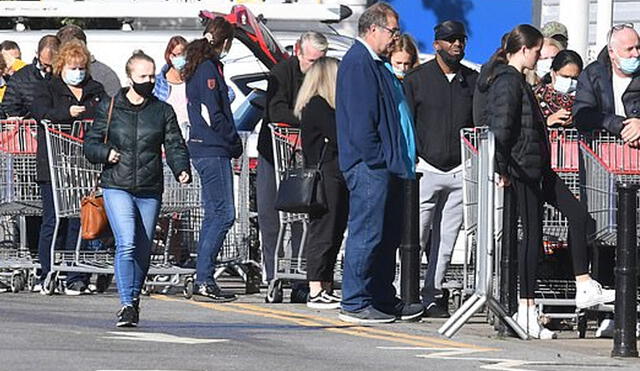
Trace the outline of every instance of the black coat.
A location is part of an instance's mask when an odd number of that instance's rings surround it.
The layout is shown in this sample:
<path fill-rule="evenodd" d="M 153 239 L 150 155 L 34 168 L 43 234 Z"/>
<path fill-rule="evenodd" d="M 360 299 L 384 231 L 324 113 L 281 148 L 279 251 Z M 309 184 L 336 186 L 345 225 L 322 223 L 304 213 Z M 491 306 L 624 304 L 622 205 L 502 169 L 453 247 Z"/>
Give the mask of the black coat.
<path fill-rule="evenodd" d="M 287 123 L 294 127 L 299 127 L 299 121 L 293 113 L 293 110 L 299 89 L 303 82 L 304 76 L 300 69 L 299 62 L 297 57 L 292 57 L 287 60 L 281 62 L 274 66 L 270 73 L 267 91 L 267 102 L 264 117 L 259 135 L 258 144 L 258 152 L 268 161 L 273 163 L 273 153 L 271 135 L 268 123 Z"/>
<path fill-rule="evenodd" d="M 90 78 L 83 83 L 83 92 L 82 97 L 78 100 L 60 77 L 53 77 L 49 80 L 41 80 L 35 92 L 32 108 L 32 117 L 39 121 L 47 120 L 57 124 L 71 124 L 75 121 L 82 120 L 93 120 L 95 116 L 96 107 L 106 96 L 102 85 Z M 38 125 L 37 170 L 37 182 L 51 182 L 44 127 L 42 125 Z M 74 118 L 70 114 L 68 109 L 73 105 L 85 106 L 86 111 L 78 117 Z"/>
<path fill-rule="evenodd" d="M 300 123 L 302 148 L 307 167 L 315 167 L 320 160 L 322 150 L 325 145 L 325 138 L 328 139 L 322 163 L 323 168 L 334 170 L 339 173 L 336 120 L 335 111 L 321 96 L 314 96 L 309 101 L 302 111 Z"/>
<path fill-rule="evenodd" d="M 38 60 L 34 59 L 33 63 L 25 66 L 11 76 L 7 83 L 7 88 L 2 103 L 2 110 L 7 117 L 12 117 L 16 116 L 23 117 L 31 117 L 31 107 L 38 87 L 43 80 L 45 80 L 36 66 Z"/>
<path fill-rule="evenodd" d="M 473 127 L 473 115 L 472 111 L 474 90 L 478 73 L 462 65 L 450 83 L 435 59 L 419 66 L 406 76 L 403 83 L 405 95 L 415 122 L 417 151 L 419 156 L 435 167 L 443 171 L 448 171 L 460 165 L 461 161 L 460 130 L 467 127 Z"/>
<path fill-rule="evenodd" d="M 612 79 L 612 67 L 606 46 L 600 53 L 596 61 L 587 66 L 578 78 L 576 97 L 573 108 L 574 124 L 580 131 L 590 131 L 596 129 L 604 129 L 619 136 L 623 126 L 622 122 L 627 118 L 616 115 Z M 622 96 L 626 117 L 640 117 L 640 70 L 633 77 L 631 82 Z"/>
<path fill-rule="evenodd" d="M 494 71 L 494 79 L 490 82 L 486 80 L 479 82 L 481 91 L 488 91 L 486 119 L 491 131 L 495 134 L 497 172 L 502 175 L 510 175 L 527 182 L 540 180 L 544 171 L 550 168 L 550 152 L 547 133 L 544 119 L 531 88 L 526 82 L 523 75 L 514 68 L 504 64 L 496 64 Z"/>
<path fill-rule="evenodd" d="M 105 164 L 100 183 L 102 187 L 119 189 L 140 195 L 160 195 L 163 191 L 163 178 L 162 145 L 166 153 L 166 160 L 176 179 L 183 170 L 191 175 L 189 154 L 179 128 L 173 108 L 168 104 L 153 97 L 144 100 L 143 104 L 136 106 L 131 104 L 125 95 L 129 88 L 124 88 L 116 95 L 111 122 L 107 129 L 107 117 L 110 101 L 106 98 L 98 107 L 95 122 L 85 136 L 84 149 L 87 159 L 92 162 Z M 121 154 L 119 163 L 114 164 L 108 163 L 108 154 L 112 148 Z M 108 129 L 108 139 L 105 145 L 104 139 Z"/>

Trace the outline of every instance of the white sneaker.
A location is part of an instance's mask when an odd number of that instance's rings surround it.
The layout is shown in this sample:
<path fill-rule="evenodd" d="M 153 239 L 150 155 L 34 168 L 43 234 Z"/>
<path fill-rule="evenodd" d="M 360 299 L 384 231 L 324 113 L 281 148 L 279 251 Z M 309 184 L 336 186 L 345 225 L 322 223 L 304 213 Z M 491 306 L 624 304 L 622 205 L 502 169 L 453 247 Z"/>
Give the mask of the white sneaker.
<path fill-rule="evenodd" d="M 576 295 L 575 299 L 577 308 L 582 309 L 587 308 L 601 304 L 609 303 L 615 301 L 615 290 L 602 289 L 602 286 L 595 280 L 592 279 L 586 282 L 576 282 Z"/>
<path fill-rule="evenodd" d="M 528 334 L 530 338 L 534 339 L 547 340 L 554 339 L 558 336 L 556 333 L 539 324 L 539 314 L 537 308 L 534 306 L 526 307 L 528 306 L 520 306 L 518 312 L 513 317 L 523 330 Z"/>
<path fill-rule="evenodd" d="M 612 338 L 614 333 L 614 320 L 612 319 L 604 319 L 596 331 L 595 336 L 597 338 Z"/>
<path fill-rule="evenodd" d="M 31 291 L 32 292 L 41 292 L 42 288 L 42 284 L 41 283 L 38 283 L 34 284 L 34 285 Z"/>

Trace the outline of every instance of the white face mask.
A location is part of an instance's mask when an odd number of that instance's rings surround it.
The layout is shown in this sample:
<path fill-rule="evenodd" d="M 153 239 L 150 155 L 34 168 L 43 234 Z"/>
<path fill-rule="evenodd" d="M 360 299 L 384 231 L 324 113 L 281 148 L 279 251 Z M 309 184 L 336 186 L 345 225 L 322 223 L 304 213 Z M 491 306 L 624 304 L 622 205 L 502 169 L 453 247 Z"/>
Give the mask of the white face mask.
<path fill-rule="evenodd" d="M 393 69 L 393 71 L 397 78 L 401 80 L 405 77 L 405 71 L 402 70 L 394 66 Z"/>
<path fill-rule="evenodd" d="M 548 58 L 546 59 L 541 59 L 537 61 L 536 68 L 536 72 L 539 77 L 542 78 L 551 71 L 551 65 L 553 61 L 553 58 Z"/>
<path fill-rule="evenodd" d="M 577 80 L 572 78 L 556 75 L 555 82 L 553 86 L 555 90 L 563 94 L 569 94 L 575 92 L 577 85 Z"/>

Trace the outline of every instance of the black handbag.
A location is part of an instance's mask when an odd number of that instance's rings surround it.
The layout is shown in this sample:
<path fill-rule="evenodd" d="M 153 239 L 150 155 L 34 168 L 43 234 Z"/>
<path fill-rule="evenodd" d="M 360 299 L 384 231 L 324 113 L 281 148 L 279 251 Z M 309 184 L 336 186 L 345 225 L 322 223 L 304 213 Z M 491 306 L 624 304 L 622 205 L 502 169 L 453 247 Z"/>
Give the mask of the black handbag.
<path fill-rule="evenodd" d="M 308 168 L 303 166 L 296 168 L 292 168 L 295 153 L 292 155 L 284 177 L 280 182 L 275 203 L 275 209 L 283 212 L 315 214 L 326 212 L 327 210 L 323 178 L 321 170 L 322 163 L 327 145 L 329 139 L 325 138 L 325 142 L 321 151 L 320 159 L 315 167 Z"/>

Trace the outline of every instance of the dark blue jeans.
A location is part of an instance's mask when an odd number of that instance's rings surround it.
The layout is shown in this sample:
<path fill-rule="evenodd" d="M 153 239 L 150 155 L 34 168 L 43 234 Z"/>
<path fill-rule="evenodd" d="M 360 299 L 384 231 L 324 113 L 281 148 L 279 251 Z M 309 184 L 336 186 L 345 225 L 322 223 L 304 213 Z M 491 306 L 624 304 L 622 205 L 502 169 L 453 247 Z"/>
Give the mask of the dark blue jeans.
<path fill-rule="evenodd" d="M 41 273 L 40 278 L 42 281 L 51 270 L 51 251 L 53 235 L 55 227 L 56 219 L 54 204 L 54 197 L 51 183 L 39 183 L 42 198 L 43 210 L 42 221 L 38 243 L 38 251 L 39 261 L 41 265 Z M 55 248 L 58 250 L 75 250 L 80 228 L 80 222 L 79 218 L 63 218 L 60 223 L 56 240 Z M 82 280 L 88 283 L 89 278 L 88 274 L 71 272 L 67 276 L 67 284 Z"/>
<path fill-rule="evenodd" d="M 103 193 L 106 212 L 116 241 L 116 250 L 114 271 L 120 299 L 122 305 L 131 305 L 133 300 L 139 297 L 150 263 L 151 246 L 161 204 L 161 195 L 135 195 L 123 190 L 104 188 Z"/>
<path fill-rule="evenodd" d="M 230 159 L 225 157 L 192 158 L 192 162 L 200 177 L 204 215 L 198 245 L 198 255 L 196 265 L 196 284 L 209 284 L 214 282 L 213 275 L 218 254 L 224 243 L 227 233 L 235 221 L 235 213 L 233 189 L 233 177 Z"/>
<path fill-rule="evenodd" d="M 349 311 L 356 311 L 372 306 L 381 311 L 391 313 L 399 300 L 393 285 L 396 267 L 396 252 L 400 242 L 400 228 L 402 221 L 402 207 L 401 180 L 384 169 L 371 169 L 362 161 L 344 173 L 349 191 L 349 214 L 342 287 L 342 309 Z"/>

